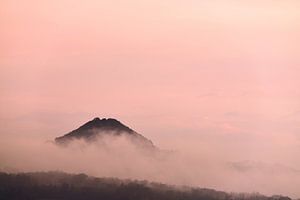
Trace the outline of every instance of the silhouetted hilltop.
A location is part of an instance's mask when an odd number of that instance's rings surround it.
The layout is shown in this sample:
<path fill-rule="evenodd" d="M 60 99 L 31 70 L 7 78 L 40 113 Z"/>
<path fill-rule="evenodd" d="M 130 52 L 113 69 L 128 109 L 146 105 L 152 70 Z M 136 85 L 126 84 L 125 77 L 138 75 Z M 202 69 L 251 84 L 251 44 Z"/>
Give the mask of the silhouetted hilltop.
<path fill-rule="evenodd" d="M 143 145 L 149 147 L 154 147 L 152 141 L 139 134 L 130 128 L 119 121 L 115 119 L 109 118 L 108 119 L 104 118 L 101 119 L 97 117 L 92 120 L 84 124 L 78 128 L 60 137 L 55 138 L 55 142 L 58 144 L 66 144 L 74 140 L 79 139 L 83 139 L 88 142 L 92 142 L 98 139 L 98 136 L 103 136 L 107 135 L 116 136 L 125 135 L 129 137 L 134 143 L 139 143 L 139 145 Z"/>

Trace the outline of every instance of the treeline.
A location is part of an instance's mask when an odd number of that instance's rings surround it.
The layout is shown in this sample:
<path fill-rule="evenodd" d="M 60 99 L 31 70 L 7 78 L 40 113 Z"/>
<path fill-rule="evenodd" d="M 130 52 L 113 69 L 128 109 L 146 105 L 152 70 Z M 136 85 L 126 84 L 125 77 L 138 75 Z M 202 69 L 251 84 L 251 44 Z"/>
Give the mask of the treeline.
<path fill-rule="evenodd" d="M 100 178 L 90 177 L 84 174 L 68 174 L 60 172 L 39 172 L 31 173 L 9 174 L 0 172 L 0 200 L 291 200 L 290 198 L 281 196 L 275 196 L 269 197 L 258 194 L 240 194 L 228 193 L 207 189 L 184 187 L 178 187 L 157 183 L 152 183 L 145 181 L 141 181 L 123 180 L 111 178 Z"/>

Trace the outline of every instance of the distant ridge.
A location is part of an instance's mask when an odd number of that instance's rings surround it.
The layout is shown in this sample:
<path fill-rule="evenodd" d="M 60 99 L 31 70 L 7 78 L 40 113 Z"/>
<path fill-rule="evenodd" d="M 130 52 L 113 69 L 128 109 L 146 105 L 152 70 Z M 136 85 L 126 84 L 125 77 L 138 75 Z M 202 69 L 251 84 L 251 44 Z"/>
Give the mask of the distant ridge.
<path fill-rule="evenodd" d="M 146 138 L 140 134 L 136 132 L 116 119 L 110 118 L 103 118 L 101 119 L 97 117 L 90 121 L 89 121 L 78 128 L 62 136 L 55 138 L 55 143 L 60 144 L 67 144 L 72 141 L 78 139 L 83 139 L 88 142 L 92 142 L 96 140 L 97 140 L 97 136 L 111 135 L 116 136 L 124 135 L 128 136 L 135 142 L 146 147 L 154 147 L 152 141 Z"/>

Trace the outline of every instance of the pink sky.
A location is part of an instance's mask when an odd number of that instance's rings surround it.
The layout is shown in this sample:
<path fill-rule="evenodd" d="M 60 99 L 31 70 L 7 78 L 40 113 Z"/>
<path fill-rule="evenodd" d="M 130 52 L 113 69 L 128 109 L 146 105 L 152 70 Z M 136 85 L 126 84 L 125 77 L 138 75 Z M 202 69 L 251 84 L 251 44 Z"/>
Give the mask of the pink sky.
<path fill-rule="evenodd" d="M 75 128 L 86 121 L 96 116 L 117 118 L 152 140 L 160 146 L 167 148 L 177 148 L 189 146 L 197 149 L 197 144 L 216 147 L 230 159 L 240 159 L 261 160 L 267 158 L 272 162 L 283 162 L 300 169 L 300 89 L 300 1 L 284 0 L 241 1 L 227 0 L 200 1 L 156 0 L 147 1 L 135 0 L 120 1 L 116 0 L 106 1 L 88 0 L 90 1 L 66 0 L 53 1 L 29 0 L 25 1 L 1 0 L 0 5 L 0 106 L 0 114 L 1 134 L 46 134 L 51 138 Z"/>

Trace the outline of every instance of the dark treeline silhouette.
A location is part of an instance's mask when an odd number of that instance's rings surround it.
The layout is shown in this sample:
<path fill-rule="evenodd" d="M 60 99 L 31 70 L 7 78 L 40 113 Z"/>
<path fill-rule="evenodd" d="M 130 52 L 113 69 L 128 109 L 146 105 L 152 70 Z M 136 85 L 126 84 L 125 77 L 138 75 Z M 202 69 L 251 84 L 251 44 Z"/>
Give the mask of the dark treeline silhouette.
<path fill-rule="evenodd" d="M 123 180 L 112 178 L 100 178 L 90 177 L 84 174 L 68 174 L 61 172 L 36 172 L 32 173 L 24 173 L 14 174 L 0 173 L 0 200 L 97 200 L 170 200 L 290 200 L 290 198 L 282 196 L 275 196 L 269 197 L 255 193 L 256 194 L 244 194 L 228 193 L 217 191 L 210 189 L 205 189 L 186 187 L 180 187 L 163 184 L 144 181 Z"/>

